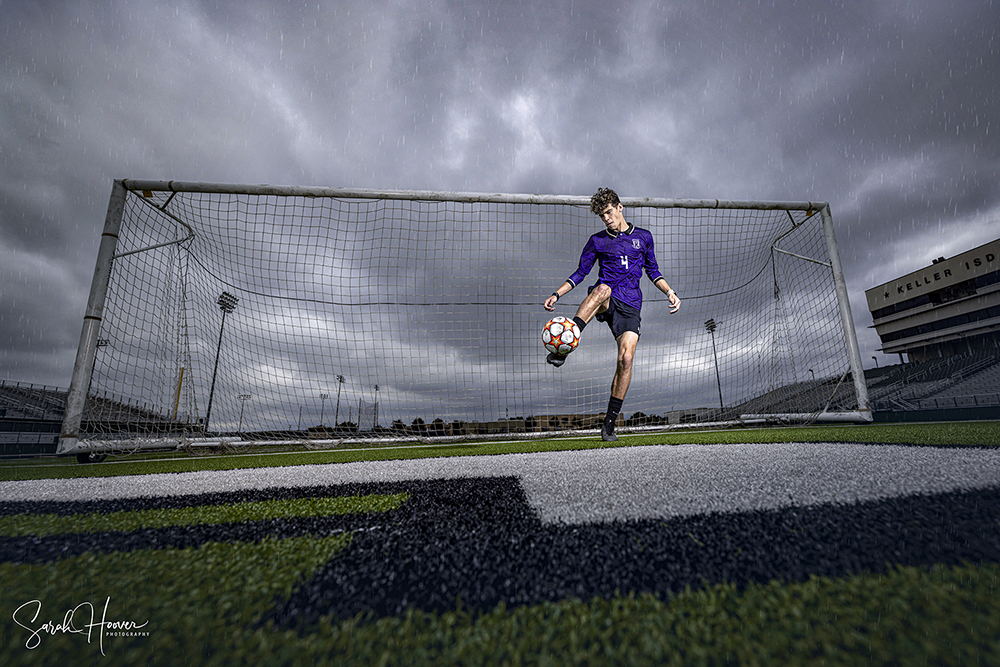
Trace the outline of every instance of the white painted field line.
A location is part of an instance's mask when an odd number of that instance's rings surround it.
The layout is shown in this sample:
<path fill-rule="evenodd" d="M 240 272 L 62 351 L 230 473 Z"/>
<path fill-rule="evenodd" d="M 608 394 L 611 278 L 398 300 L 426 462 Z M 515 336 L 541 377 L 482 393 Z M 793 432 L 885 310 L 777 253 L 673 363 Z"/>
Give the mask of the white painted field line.
<path fill-rule="evenodd" d="M 806 443 L 739 445 L 657 445 L 479 456 L 446 457 L 187 472 L 0 483 L 0 501 L 68 501 L 241 492 L 262 489 L 511 476 L 519 479 L 530 502 L 544 522 L 569 524 L 696 515 L 718 512 L 739 512 L 824 504 L 846 504 L 906 496 L 1000 488 L 1000 449 Z"/>

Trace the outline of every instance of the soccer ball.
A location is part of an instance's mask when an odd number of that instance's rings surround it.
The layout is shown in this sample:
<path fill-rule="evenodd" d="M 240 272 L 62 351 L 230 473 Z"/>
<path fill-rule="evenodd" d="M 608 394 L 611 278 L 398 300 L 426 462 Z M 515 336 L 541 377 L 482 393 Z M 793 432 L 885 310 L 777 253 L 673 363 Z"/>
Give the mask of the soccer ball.
<path fill-rule="evenodd" d="M 545 347 L 548 351 L 558 355 L 566 356 L 578 347 L 580 340 L 581 332 L 574 320 L 561 316 L 557 316 L 548 321 L 542 329 L 542 340 Z"/>

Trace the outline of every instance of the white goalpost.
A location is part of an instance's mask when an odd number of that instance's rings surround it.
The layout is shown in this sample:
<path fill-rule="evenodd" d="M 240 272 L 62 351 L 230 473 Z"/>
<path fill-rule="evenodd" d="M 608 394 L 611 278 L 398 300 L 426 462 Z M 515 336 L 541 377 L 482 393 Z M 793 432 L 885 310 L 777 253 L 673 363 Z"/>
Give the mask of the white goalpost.
<path fill-rule="evenodd" d="M 598 428 L 614 371 L 615 347 L 609 330 L 596 321 L 587 328 L 580 346 L 560 369 L 548 366 L 539 335 L 551 315 L 571 316 L 586 293 L 584 284 L 560 301 L 554 314 L 542 309 L 543 300 L 574 271 L 586 239 L 604 226 L 589 210 L 589 197 L 368 190 L 121 180 L 114 182 L 73 374 L 58 452 L 86 458 L 101 453 L 202 443 L 301 443 L 318 446 L 363 439 L 533 437 Z M 653 232 L 660 269 L 684 302 L 678 315 L 668 315 L 667 299 L 646 281 L 641 336 L 620 432 L 711 423 L 755 423 L 761 421 L 872 420 L 861 362 L 828 204 L 821 202 L 748 202 L 623 197 L 626 219 Z"/>

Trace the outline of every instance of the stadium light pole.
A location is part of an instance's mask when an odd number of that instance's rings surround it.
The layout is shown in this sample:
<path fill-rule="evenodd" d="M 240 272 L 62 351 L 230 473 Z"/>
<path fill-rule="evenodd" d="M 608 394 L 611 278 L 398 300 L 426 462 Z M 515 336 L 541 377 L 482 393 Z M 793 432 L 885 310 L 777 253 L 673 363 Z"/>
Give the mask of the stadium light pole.
<path fill-rule="evenodd" d="M 717 383 L 720 402 L 720 410 L 725 411 L 721 386 L 721 377 L 719 369 L 716 346 L 714 334 L 718 325 L 714 320 L 714 318 L 711 318 L 705 322 L 706 329 L 711 335 L 716 374 L 717 378 Z"/>
<path fill-rule="evenodd" d="M 208 403 L 203 431 L 206 435 L 208 433 L 216 379 L 223 336 L 224 327 L 227 314 L 232 313 L 238 301 L 237 297 L 225 291 L 223 291 L 217 300 L 217 304 L 223 313 L 213 373 L 212 378 Z"/>
<path fill-rule="evenodd" d="M 338 384 L 338 391 L 336 407 L 334 429 L 337 430 L 339 423 L 339 411 L 341 390 L 342 386 L 345 381 L 344 375 L 337 375 L 336 377 Z"/>
<path fill-rule="evenodd" d="M 321 399 L 321 417 L 319 426 L 323 427 L 323 422 L 325 415 L 325 401 L 330 395 L 326 393 L 320 393 L 319 395 Z"/>
<path fill-rule="evenodd" d="M 241 410 L 239 422 L 238 433 L 242 436 L 242 425 L 244 413 L 245 403 L 247 400 L 251 398 L 251 394 L 240 394 L 237 399 L 241 400 Z"/>
<path fill-rule="evenodd" d="M 378 417 L 378 400 L 379 384 L 374 384 L 375 395 L 374 410 L 373 427 L 373 431 L 377 429 Z"/>

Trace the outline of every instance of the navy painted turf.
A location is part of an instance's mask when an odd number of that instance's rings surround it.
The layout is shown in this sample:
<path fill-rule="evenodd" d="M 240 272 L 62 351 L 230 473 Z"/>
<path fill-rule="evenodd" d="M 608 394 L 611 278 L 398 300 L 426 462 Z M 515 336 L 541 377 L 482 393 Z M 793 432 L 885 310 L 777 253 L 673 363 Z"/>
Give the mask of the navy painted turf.
<path fill-rule="evenodd" d="M 492 478 L 356 484 L 163 498 L 64 503 L 0 503 L 0 514 L 106 512 L 320 496 L 408 492 L 413 496 L 398 509 L 383 513 L 26 538 L 0 537 L 0 561 L 45 562 L 93 550 L 102 552 L 171 547 L 194 547 L 209 541 L 252 541 L 349 530 L 355 533 L 349 550 L 326 564 L 274 609 L 272 617 L 281 625 L 307 629 L 323 614 L 345 619 L 369 611 L 378 616 L 399 614 L 410 608 L 441 611 L 455 609 L 460 598 L 463 609 L 490 609 L 502 601 L 509 606 L 553 600 L 645 592 L 659 595 L 705 584 L 805 580 L 811 575 L 841 576 L 853 573 L 883 571 L 890 566 L 1000 562 L 1000 489 L 897 498 L 854 504 L 578 525 L 542 524 L 515 477 Z"/>
<path fill-rule="evenodd" d="M 323 614 L 345 619 L 369 610 L 379 616 L 400 614 L 410 607 L 426 610 L 454 610 L 459 597 L 464 609 L 490 609 L 502 601 L 509 606 L 575 597 L 580 599 L 632 592 L 664 593 L 724 581 L 736 583 L 803 580 L 812 575 L 842 576 L 853 573 L 885 571 L 887 564 L 919 566 L 1000 560 L 1000 491 L 995 490 L 898 499 L 850 505 L 702 516 L 679 519 L 564 526 L 543 525 L 534 518 L 515 479 L 479 479 L 422 483 L 408 503 L 397 511 L 399 521 L 389 529 L 357 535 L 349 551 L 320 570 L 274 613 L 276 620 L 285 625 L 308 625 Z"/>

